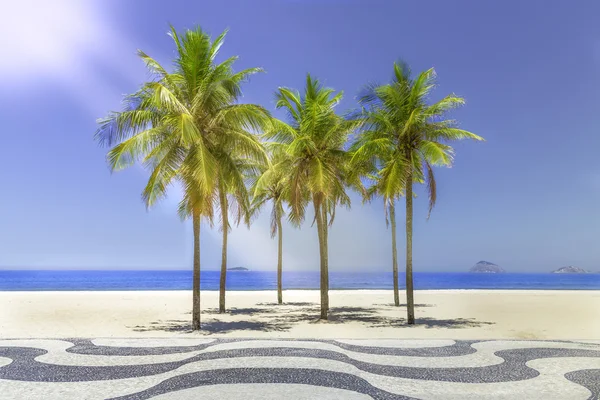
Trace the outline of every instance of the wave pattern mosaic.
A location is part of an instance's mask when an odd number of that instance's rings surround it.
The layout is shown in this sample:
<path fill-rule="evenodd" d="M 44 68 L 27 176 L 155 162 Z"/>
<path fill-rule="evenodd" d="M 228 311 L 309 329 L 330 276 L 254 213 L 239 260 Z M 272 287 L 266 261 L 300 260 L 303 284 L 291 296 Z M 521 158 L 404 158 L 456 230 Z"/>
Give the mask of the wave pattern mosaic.
<path fill-rule="evenodd" d="M 600 342 L 401 340 L 265 340 L 228 339 L 168 339 L 22 340 L 0 340 L 0 399 L 245 399 L 484 399 L 598 399 L 600 395 Z"/>

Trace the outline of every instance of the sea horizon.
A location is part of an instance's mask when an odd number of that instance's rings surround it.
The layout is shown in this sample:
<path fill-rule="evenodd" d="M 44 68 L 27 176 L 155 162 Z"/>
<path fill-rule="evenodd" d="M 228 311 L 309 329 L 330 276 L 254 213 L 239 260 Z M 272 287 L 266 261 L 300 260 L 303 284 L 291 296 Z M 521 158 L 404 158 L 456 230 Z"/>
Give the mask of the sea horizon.
<path fill-rule="evenodd" d="M 0 270 L 0 291 L 127 291 L 192 290 L 192 270 Z M 594 273 L 582 274 L 522 273 L 427 272 L 414 272 L 415 290 L 458 290 L 479 289 L 502 290 L 600 290 L 600 274 Z M 392 290 L 392 272 L 376 271 L 351 272 L 347 271 L 331 271 L 330 276 L 330 290 L 358 290 L 362 289 L 383 290 Z M 276 290 L 276 271 L 248 270 L 250 271 L 227 271 L 227 290 L 234 291 Z M 319 288 L 319 271 L 283 271 L 283 289 L 288 290 L 315 290 Z M 201 290 L 218 290 L 220 272 L 215 270 L 202 270 L 201 275 Z M 399 281 L 400 288 L 404 289 L 404 274 L 401 270 Z"/>

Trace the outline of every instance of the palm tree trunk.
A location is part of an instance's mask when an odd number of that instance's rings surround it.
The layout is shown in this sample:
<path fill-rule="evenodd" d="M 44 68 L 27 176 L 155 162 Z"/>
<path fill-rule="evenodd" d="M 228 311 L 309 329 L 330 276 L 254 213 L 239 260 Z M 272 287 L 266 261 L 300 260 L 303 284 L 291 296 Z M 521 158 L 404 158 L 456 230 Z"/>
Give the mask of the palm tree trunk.
<path fill-rule="evenodd" d="M 277 276 L 277 290 L 278 304 L 282 304 L 282 228 L 281 217 L 278 217 L 277 221 L 278 239 L 278 253 Z"/>
<path fill-rule="evenodd" d="M 390 218 L 391 222 L 392 238 L 392 247 L 393 277 L 394 299 L 394 303 L 396 307 L 400 306 L 399 293 L 398 270 L 397 254 L 396 233 L 396 228 L 395 205 L 395 200 L 392 199 L 389 204 Z"/>
<path fill-rule="evenodd" d="M 413 222 L 413 177 L 412 168 L 409 167 L 408 172 L 406 188 L 406 283 L 407 305 L 407 320 L 408 324 L 415 324 L 413 288 L 412 263 L 412 244 Z"/>
<path fill-rule="evenodd" d="M 200 330 L 200 279 L 200 214 L 194 211 L 193 218 L 194 250 L 193 263 L 193 299 L 192 322 L 192 326 L 193 330 Z"/>
<path fill-rule="evenodd" d="M 323 226 L 323 221 L 321 208 L 322 206 L 319 202 L 316 197 L 313 200 L 317 225 L 319 242 L 320 258 L 320 277 L 321 311 L 320 319 L 328 320 L 328 292 L 327 288 L 328 282 L 328 276 L 327 265 L 325 261 L 324 233 Z"/>
<path fill-rule="evenodd" d="M 329 290 L 329 286 L 328 263 L 328 225 L 327 208 L 322 204 L 323 218 L 323 233 L 324 251 L 324 255 L 326 275 L 326 288 L 327 294 Z M 329 301 L 327 304 L 329 310 Z"/>
<path fill-rule="evenodd" d="M 219 310 L 219 313 L 225 313 L 226 309 L 225 304 L 225 291 L 226 287 L 227 265 L 227 244 L 228 226 L 229 228 L 228 219 L 228 207 L 227 196 L 224 190 L 222 189 L 219 194 L 220 198 L 220 204 L 222 216 L 222 258 L 220 280 Z"/>

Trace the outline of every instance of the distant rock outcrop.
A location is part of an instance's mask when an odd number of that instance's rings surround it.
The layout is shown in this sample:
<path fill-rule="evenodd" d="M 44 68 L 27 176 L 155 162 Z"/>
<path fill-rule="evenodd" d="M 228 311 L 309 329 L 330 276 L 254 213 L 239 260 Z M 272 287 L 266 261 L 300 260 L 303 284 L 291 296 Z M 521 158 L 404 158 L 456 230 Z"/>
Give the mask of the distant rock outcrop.
<path fill-rule="evenodd" d="M 234 268 L 229 268 L 228 271 L 249 271 L 249 269 L 244 267 L 232 267 Z"/>
<path fill-rule="evenodd" d="M 499 266 L 490 262 L 486 261 L 481 261 L 476 264 L 470 269 L 470 272 L 481 273 L 504 273 L 505 271 Z"/>
<path fill-rule="evenodd" d="M 553 271 L 551 272 L 553 273 L 562 274 L 560 273 L 571 274 L 582 274 L 589 273 L 589 271 L 587 271 L 581 268 L 574 266 L 566 266 Z"/>

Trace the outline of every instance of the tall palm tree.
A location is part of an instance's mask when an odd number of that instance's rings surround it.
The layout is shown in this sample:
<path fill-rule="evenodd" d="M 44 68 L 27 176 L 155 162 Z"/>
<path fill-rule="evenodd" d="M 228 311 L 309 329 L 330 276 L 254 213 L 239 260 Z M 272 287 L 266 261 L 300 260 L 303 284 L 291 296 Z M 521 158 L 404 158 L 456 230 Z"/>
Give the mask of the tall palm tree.
<path fill-rule="evenodd" d="M 124 110 L 113 112 L 99 122 L 96 138 L 101 144 L 112 147 L 107 157 L 111 170 L 119 170 L 139 161 L 152 172 L 141 197 L 148 208 L 166 195 L 169 186 L 175 181 L 181 182 L 185 192 L 179 210 L 181 217 L 192 216 L 194 236 L 194 260 L 192 325 L 194 330 L 200 329 L 200 223 L 202 216 L 212 220 L 213 208 L 220 187 L 233 184 L 239 164 L 246 159 L 264 159 L 264 150 L 250 129 L 260 129 L 269 118 L 268 113 L 260 106 L 249 104 L 235 104 L 241 93 L 241 84 L 260 69 L 253 68 L 234 73 L 232 68 L 237 56 L 216 64 L 215 59 L 223 43 L 226 31 L 213 40 L 199 28 L 178 34 L 172 26 L 170 34 L 177 50 L 171 73 L 142 51 L 138 52 L 152 76 L 152 80 L 142 85 L 138 91 L 126 97 Z"/>
<path fill-rule="evenodd" d="M 277 292 L 278 304 L 282 304 L 283 300 L 282 295 L 282 248 L 283 244 L 282 231 L 282 219 L 286 215 L 284 206 L 289 195 L 289 182 L 287 178 L 286 169 L 289 165 L 286 154 L 281 146 L 271 146 L 271 161 L 267 167 L 263 169 L 260 175 L 254 179 L 251 190 L 253 194 L 252 209 L 253 214 L 259 211 L 267 202 L 271 202 L 272 206 L 270 222 L 270 233 L 272 238 L 278 235 L 277 282 Z"/>
<path fill-rule="evenodd" d="M 370 87 L 360 99 L 364 121 L 364 129 L 354 146 L 353 161 L 376 167 L 374 179 L 375 187 L 371 189 L 371 193 L 381 195 L 389 212 L 392 225 L 392 246 L 395 292 L 395 304 L 400 304 L 397 295 L 397 271 L 395 229 L 395 200 L 405 193 L 406 205 L 406 266 L 407 320 L 409 324 L 414 324 L 414 307 L 412 265 L 413 198 L 413 184 L 426 182 L 429 196 L 429 215 L 435 204 L 437 195 L 433 166 L 450 166 L 453 159 L 453 148 L 447 143 L 463 139 L 484 140 L 479 136 L 456 127 L 456 121 L 444 118 L 448 111 L 464 104 L 464 99 L 452 94 L 432 104 L 428 104 L 428 97 L 435 85 L 435 70 L 430 69 L 419 74 L 415 79 L 411 79 L 410 69 L 404 64 L 394 63 L 394 79 L 390 84 Z"/>
<path fill-rule="evenodd" d="M 321 319 L 327 319 L 329 304 L 328 289 L 329 281 L 328 274 L 327 217 L 330 204 L 345 196 L 345 177 L 348 157 L 344 147 L 350 133 L 356 129 L 355 121 L 347 121 L 335 113 L 335 108 L 342 97 L 342 92 L 335 93 L 333 89 L 325 88 L 316 80 L 307 75 L 305 91 L 303 95 L 293 89 L 281 88 L 276 92 L 276 107 L 287 112 L 289 119 L 289 124 L 279 121 L 273 121 L 271 129 L 266 132 L 265 136 L 283 145 L 289 158 L 289 166 L 286 170 L 288 174 L 289 184 L 290 219 L 297 221 L 303 219 L 308 202 L 313 204 L 319 242 L 320 262 Z"/>

